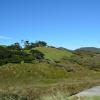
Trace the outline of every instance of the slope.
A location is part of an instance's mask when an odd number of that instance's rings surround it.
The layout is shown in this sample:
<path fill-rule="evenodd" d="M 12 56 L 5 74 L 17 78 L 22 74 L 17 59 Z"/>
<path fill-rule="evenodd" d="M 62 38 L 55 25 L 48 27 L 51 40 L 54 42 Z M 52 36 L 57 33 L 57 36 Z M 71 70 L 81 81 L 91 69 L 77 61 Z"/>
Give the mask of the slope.
<path fill-rule="evenodd" d="M 45 54 L 45 58 L 51 60 L 60 60 L 62 58 L 66 57 L 70 57 L 74 54 L 73 53 L 67 50 L 61 50 L 56 48 L 46 47 L 36 47 L 35 49 L 40 51 Z"/>

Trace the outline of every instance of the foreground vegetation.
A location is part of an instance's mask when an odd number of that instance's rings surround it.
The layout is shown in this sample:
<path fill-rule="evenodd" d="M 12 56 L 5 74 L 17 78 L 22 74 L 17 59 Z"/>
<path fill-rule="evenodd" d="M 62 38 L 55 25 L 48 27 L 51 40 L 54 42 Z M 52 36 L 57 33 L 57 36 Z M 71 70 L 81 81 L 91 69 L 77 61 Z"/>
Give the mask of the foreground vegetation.
<path fill-rule="evenodd" d="M 62 68 L 54 65 L 52 67 L 50 64 L 44 63 L 40 63 L 38 64 L 9 64 L 1 66 L 0 71 L 0 91 L 3 93 L 9 94 L 9 93 L 18 95 L 20 97 L 25 97 L 29 100 L 34 100 L 39 98 L 46 98 L 49 96 L 51 99 L 52 97 L 52 95 L 58 95 L 55 93 L 59 93 L 59 92 L 67 97 L 68 97 L 77 93 L 83 90 L 91 87 L 96 85 L 100 85 L 100 80 L 99 75 L 100 77 L 100 72 L 92 71 L 85 69 L 81 69 L 81 71 L 77 72 L 69 72 Z M 46 99 L 42 99 L 44 100 Z"/>
<path fill-rule="evenodd" d="M 19 43 L 15 43 L 9 46 L 0 46 L 0 100 L 69 100 L 71 99 L 69 97 L 85 89 L 89 88 L 93 86 L 100 85 L 100 57 L 100 53 L 99 49 L 95 48 L 83 48 L 72 51 L 61 47 L 59 48 L 48 46 L 46 42 L 42 41 L 38 41 L 35 43 L 30 43 L 29 41 L 25 41 L 24 43 L 24 47 L 22 48 Z M 83 100 L 89 100 L 89 97 L 83 97 L 85 98 L 80 98 Z M 71 98 L 73 100 L 77 100 L 77 98 Z M 97 99 L 92 99 L 95 100 L 99 100 Z M 95 97 L 93 98 L 97 98 L 99 97 Z"/>

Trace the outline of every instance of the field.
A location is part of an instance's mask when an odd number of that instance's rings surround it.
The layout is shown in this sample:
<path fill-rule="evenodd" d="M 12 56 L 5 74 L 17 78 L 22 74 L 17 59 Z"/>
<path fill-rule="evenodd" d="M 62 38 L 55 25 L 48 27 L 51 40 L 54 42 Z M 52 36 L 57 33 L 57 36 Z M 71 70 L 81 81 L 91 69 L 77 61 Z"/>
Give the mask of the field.
<path fill-rule="evenodd" d="M 79 72 L 67 72 L 64 68 L 58 67 L 54 65 L 52 65 L 52 66 L 46 63 L 40 63 L 38 64 L 10 64 L 4 65 L 0 67 L 0 89 L 1 93 L 11 94 L 15 94 L 20 97 L 25 97 L 29 99 L 27 100 L 38 100 L 39 97 L 40 99 L 41 100 L 55 100 L 57 99 L 44 99 L 42 98 L 54 98 L 56 96 L 55 98 L 57 98 L 59 97 L 57 97 L 59 93 L 61 94 L 59 98 L 62 98 L 64 97 L 65 98 L 75 94 L 83 90 L 93 86 L 100 85 L 100 80 L 99 75 L 100 77 L 100 72 L 91 71 L 86 69 L 82 70 Z M 62 99 L 60 100 L 63 100 L 65 99 Z M 9 100 L 8 98 L 7 100 Z M 56 100 L 59 100 L 59 99 Z"/>
<path fill-rule="evenodd" d="M 71 51 L 63 48 L 49 47 L 37 47 L 29 49 L 15 50 L 11 50 L 6 47 L 1 47 L 1 56 L 0 77 L 0 100 L 75 100 L 79 99 L 75 96 L 74 98 L 73 96 L 78 93 L 86 89 L 91 88 L 91 87 L 100 85 L 100 61 L 100 53 L 98 52 L 92 52 L 81 50 Z M 91 100 L 91 97 L 81 97 L 81 99 L 80 100 L 88 99 L 90 98 Z M 100 97 L 94 97 L 92 98 L 96 98 L 96 100 Z M 33 50 L 33 53 L 29 52 Z M 4 57 L 4 60 L 2 60 L 2 57 Z M 13 58 L 8 58 L 11 57 Z"/>

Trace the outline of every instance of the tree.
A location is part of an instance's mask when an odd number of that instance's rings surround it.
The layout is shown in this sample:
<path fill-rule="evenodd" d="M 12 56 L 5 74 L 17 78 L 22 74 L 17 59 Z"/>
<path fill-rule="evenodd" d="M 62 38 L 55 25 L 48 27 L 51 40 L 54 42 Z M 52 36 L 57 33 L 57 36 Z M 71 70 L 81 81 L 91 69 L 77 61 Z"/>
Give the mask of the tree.
<path fill-rule="evenodd" d="M 15 43 L 7 47 L 8 49 L 13 50 L 21 50 L 22 48 L 18 42 Z"/>
<path fill-rule="evenodd" d="M 35 59 L 39 60 L 44 59 L 44 54 L 41 52 L 37 50 L 31 50 L 30 52 Z"/>
<path fill-rule="evenodd" d="M 30 42 L 28 41 L 24 41 L 24 48 L 26 49 L 30 49 Z"/>
<path fill-rule="evenodd" d="M 44 41 L 39 41 L 35 43 L 35 47 L 43 47 L 47 46 L 47 43 Z"/>

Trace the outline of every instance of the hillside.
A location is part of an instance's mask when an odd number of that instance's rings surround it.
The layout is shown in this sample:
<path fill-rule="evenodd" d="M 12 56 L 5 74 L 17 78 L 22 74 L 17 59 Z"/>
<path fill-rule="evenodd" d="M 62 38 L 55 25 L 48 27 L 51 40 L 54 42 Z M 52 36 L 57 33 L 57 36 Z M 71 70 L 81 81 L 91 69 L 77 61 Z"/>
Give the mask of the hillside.
<path fill-rule="evenodd" d="M 34 99 L 26 99 L 29 100 L 38 100 L 36 99 L 35 98 L 38 98 L 40 95 L 40 97 L 44 95 L 46 96 L 50 94 L 59 92 L 64 93 L 65 93 L 66 97 L 73 94 L 77 93 L 82 90 L 86 88 L 90 87 L 94 85 L 99 85 L 100 81 L 99 77 L 100 75 L 100 73 L 96 73 L 95 71 L 91 71 L 80 67 L 78 68 L 73 67 L 79 72 L 70 71 L 70 72 L 63 67 L 60 67 L 56 65 L 53 65 L 45 63 L 41 63 L 37 64 L 9 64 L 1 66 L 0 71 L 0 89 L 1 93 L 12 94 L 16 94 L 21 97 L 22 96 L 29 98 L 34 98 Z M 8 98 L 7 100 L 9 100 Z M 13 100 L 15 100 L 14 98 Z M 22 98 L 21 100 L 23 100 Z M 40 100 L 42 100 L 41 98 Z"/>
<path fill-rule="evenodd" d="M 76 49 L 76 51 L 80 50 L 85 51 L 97 53 L 100 53 L 100 48 L 90 47 L 81 47 L 83 48 Z"/>
<path fill-rule="evenodd" d="M 64 96 L 64 98 L 68 97 L 77 93 L 92 86 L 99 85 L 100 85 L 100 53 L 95 52 L 90 49 L 88 49 L 92 51 L 84 50 L 80 49 L 73 51 L 66 49 L 47 46 L 46 47 L 46 43 L 42 41 L 43 42 L 40 41 L 36 43 L 32 43 L 31 45 L 27 44 L 23 49 L 18 42 L 10 46 L 1 46 L 0 49 L 0 96 L 1 100 L 11 100 L 7 98 L 15 98 L 13 99 L 12 100 L 18 100 L 18 98 L 20 98 L 19 100 L 56 100 L 52 97 L 58 95 Z M 3 98 L 7 97 L 6 98 L 8 99 L 1 99 Z M 45 99 L 47 98 L 53 98 L 51 99 Z M 67 100 L 65 99 L 60 99 L 63 100 Z"/>
<path fill-rule="evenodd" d="M 35 50 L 38 50 L 45 54 L 45 59 L 54 60 L 59 60 L 66 57 L 70 57 L 74 54 L 73 53 L 67 50 L 60 50 L 56 48 L 44 47 L 36 47 Z"/>

